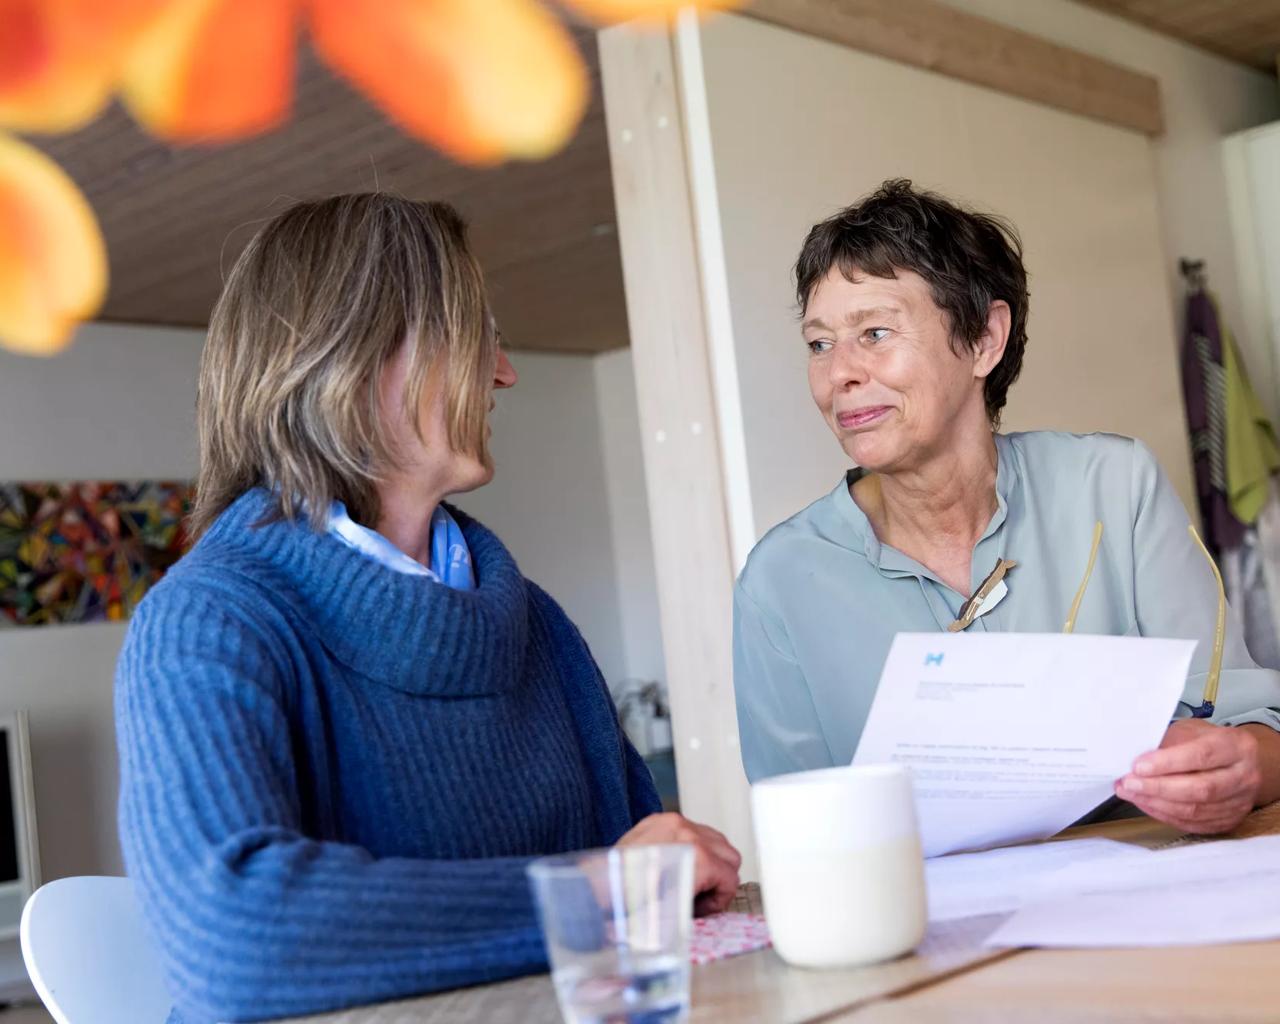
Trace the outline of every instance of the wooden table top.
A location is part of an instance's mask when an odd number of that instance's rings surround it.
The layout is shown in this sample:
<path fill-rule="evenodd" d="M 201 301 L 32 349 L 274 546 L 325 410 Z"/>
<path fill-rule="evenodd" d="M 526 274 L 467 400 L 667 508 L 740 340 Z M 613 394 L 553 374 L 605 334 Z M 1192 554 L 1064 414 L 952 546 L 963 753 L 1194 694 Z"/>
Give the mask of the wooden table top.
<path fill-rule="evenodd" d="M 934 924 L 918 950 L 891 963 L 856 969 L 812 971 L 789 967 L 770 949 L 693 968 L 691 1021 L 720 1024 L 743 1022 L 889 1024 L 916 1022 L 959 1024 L 1031 1020 L 1053 1024 L 1185 1021 L 1280 1021 L 1280 942 L 1197 948 L 1124 950 L 987 950 L 980 943 L 1002 918 L 998 916 Z M 294 1024 L 544 1024 L 559 1024 L 560 1018 L 549 976 L 539 976 L 294 1020 Z M 1105 837 L 1153 848 L 1192 841 L 1168 827 L 1142 817 L 1070 830 L 1062 838 Z M 1279 803 L 1255 812 L 1230 838 L 1280 833 Z M 736 909 L 759 910 L 758 887 L 745 886 Z"/>
<path fill-rule="evenodd" d="M 1172 1022 L 1240 1024 L 1280 1021 L 1280 941 L 1243 944 L 1151 949 L 1067 950 L 1028 949 L 863 1009 L 834 1015 L 827 1020 L 859 1024 L 982 1024 L 998 1021 L 1035 1021 L 1040 1024 L 1157 1024 Z M 1144 818 L 1074 830 L 1068 835 L 1095 835 L 1156 847 L 1189 841 L 1167 827 Z M 1280 833 L 1280 802 L 1253 813 L 1229 839 Z"/>

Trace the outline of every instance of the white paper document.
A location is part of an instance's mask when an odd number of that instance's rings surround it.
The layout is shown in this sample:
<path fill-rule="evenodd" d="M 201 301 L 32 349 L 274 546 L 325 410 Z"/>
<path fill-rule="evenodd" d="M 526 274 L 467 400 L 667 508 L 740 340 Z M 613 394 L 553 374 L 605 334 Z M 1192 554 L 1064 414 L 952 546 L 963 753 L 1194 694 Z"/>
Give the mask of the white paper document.
<path fill-rule="evenodd" d="M 929 921 L 942 921 L 998 913 L 1012 913 L 1042 892 L 1048 879 L 1066 867 L 1083 865 L 1088 866 L 1119 857 L 1149 854 L 1143 848 L 1107 839 L 1088 838 L 995 849 L 982 852 L 953 854 L 928 860 L 925 864 Z"/>
<path fill-rule="evenodd" d="M 1243 840 L 1212 842 L 1067 867 L 1053 874 L 1021 908 L 986 940 L 990 946 L 1122 947 L 1216 944 L 1280 938 L 1280 835 Z"/>
<path fill-rule="evenodd" d="M 1064 634 L 902 634 L 893 641 L 853 764 L 896 763 L 912 767 L 923 848 L 925 857 L 1052 836 L 1112 796 L 1114 781 L 1128 772 L 1137 756 L 1159 745 L 1185 685 L 1195 641 Z"/>

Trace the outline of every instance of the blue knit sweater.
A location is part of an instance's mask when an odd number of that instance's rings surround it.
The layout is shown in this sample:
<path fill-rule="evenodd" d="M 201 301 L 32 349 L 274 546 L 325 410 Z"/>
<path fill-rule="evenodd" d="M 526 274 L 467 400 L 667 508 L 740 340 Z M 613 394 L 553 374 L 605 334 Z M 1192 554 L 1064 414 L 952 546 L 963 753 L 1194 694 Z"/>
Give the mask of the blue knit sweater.
<path fill-rule="evenodd" d="M 131 623 L 116 674 L 116 718 L 121 767 L 120 830 L 123 849 L 184 1022 L 240 1021 L 313 1012 L 545 970 L 545 954 L 524 869 L 532 856 L 610 844 L 641 818 L 661 808 L 647 769 L 621 733 L 605 685 L 582 638 L 553 600 L 526 579 L 493 533 L 456 511 L 474 560 L 478 589 L 464 592 L 385 568 L 331 536 L 286 521 L 256 527 L 267 499 L 259 490 L 242 496 L 142 603 Z"/>

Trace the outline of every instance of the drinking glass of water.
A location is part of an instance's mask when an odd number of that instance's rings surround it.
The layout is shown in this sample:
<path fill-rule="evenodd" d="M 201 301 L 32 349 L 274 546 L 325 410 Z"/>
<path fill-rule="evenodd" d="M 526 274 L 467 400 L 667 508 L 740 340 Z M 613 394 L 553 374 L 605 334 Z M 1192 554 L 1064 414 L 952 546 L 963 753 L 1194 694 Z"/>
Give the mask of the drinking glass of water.
<path fill-rule="evenodd" d="M 692 914 L 694 859 L 693 846 L 672 844 L 622 847 L 541 858 L 528 868 L 547 946 L 557 995 L 566 1024 L 679 1024 L 687 1019 L 689 999 L 689 947 Z"/>

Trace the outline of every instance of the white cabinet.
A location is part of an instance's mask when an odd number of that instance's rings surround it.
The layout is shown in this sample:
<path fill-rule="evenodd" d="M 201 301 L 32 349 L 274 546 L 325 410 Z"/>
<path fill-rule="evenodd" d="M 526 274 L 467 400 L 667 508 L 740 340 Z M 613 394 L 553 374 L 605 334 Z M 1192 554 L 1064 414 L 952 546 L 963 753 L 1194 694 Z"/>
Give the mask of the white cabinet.
<path fill-rule="evenodd" d="M 1224 155 L 1244 319 L 1238 330 L 1245 360 L 1253 373 L 1255 389 L 1274 422 L 1280 425 L 1280 122 L 1228 136 L 1224 143 Z"/>

